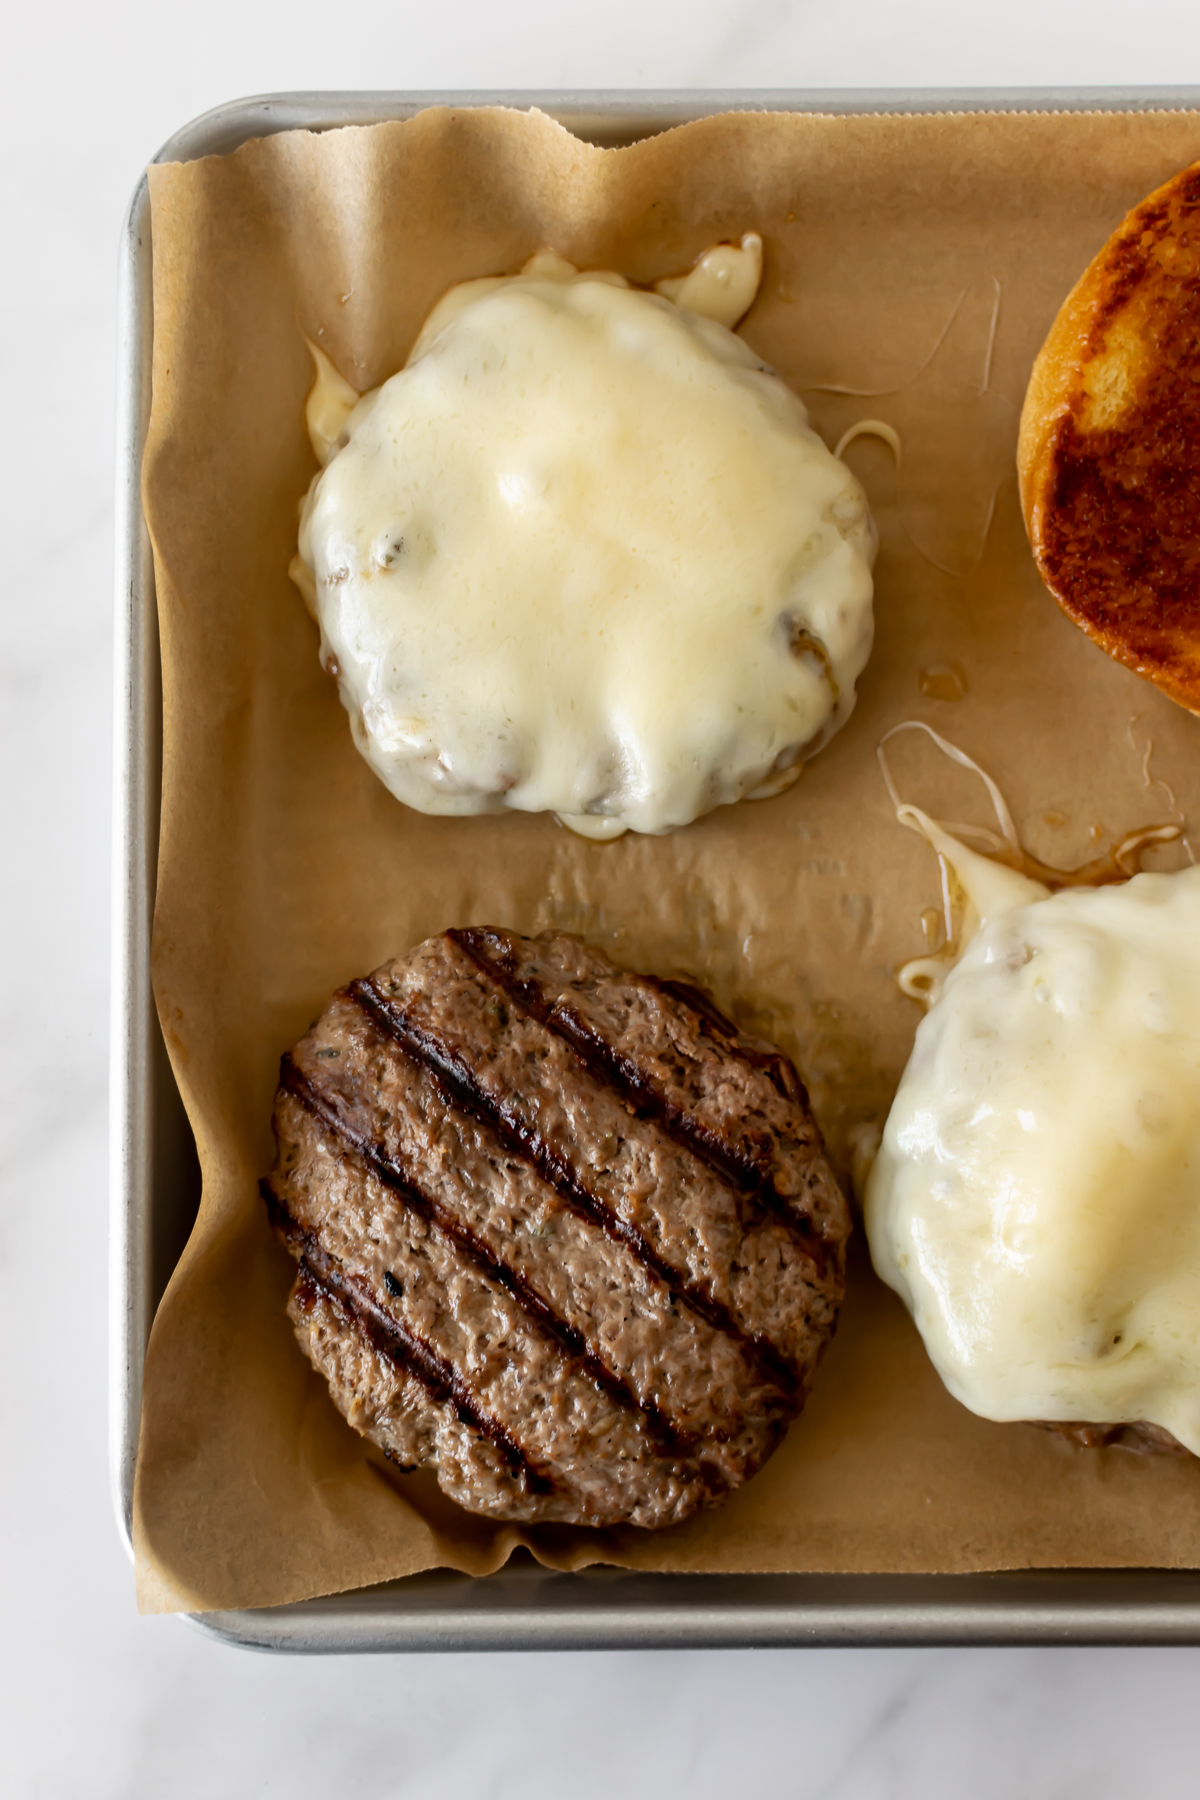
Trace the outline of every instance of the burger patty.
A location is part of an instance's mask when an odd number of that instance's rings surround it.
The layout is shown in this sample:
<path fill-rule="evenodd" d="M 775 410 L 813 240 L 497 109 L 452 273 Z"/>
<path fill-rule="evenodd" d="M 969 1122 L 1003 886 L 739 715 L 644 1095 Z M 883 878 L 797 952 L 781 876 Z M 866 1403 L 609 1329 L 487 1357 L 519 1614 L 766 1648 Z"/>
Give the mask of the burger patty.
<path fill-rule="evenodd" d="M 1129 1450 L 1142 1455 L 1168 1455 L 1178 1458 L 1188 1458 L 1193 1454 L 1169 1431 L 1148 1421 L 1140 1420 L 1120 1423 L 1100 1423 L 1069 1421 L 1031 1421 L 1084 1449 L 1097 1449 L 1111 1447 Z"/>
<path fill-rule="evenodd" d="M 485 928 L 446 932 L 344 989 L 283 1061 L 274 1119 L 279 1156 L 263 1191 L 275 1228 L 301 1267 L 288 1304 L 298 1339 L 348 1421 L 403 1468 L 432 1467 L 444 1492 L 469 1509 L 503 1519 L 664 1526 L 718 1501 L 761 1466 L 802 1406 L 841 1302 L 850 1219 L 794 1066 L 779 1049 L 743 1034 L 696 988 L 619 971 L 604 955 L 566 934 L 527 939 Z"/>

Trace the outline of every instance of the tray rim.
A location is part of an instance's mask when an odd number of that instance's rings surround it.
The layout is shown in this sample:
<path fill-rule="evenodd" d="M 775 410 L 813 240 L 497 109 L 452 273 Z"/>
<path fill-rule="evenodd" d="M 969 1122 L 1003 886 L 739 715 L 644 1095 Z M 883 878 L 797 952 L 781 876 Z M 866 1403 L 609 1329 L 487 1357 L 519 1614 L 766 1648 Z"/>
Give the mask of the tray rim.
<path fill-rule="evenodd" d="M 1018 1570 L 979 1575 L 651 1575 L 606 1568 L 566 1576 L 529 1564 L 479 1579 L 443 1571 L 285 1606 L 183 1615 L 206 1635 L 245 1648 L 288 1653 L 852 1645 L 1200 1643 L 1200 1570 Z M 149 415 L 152 343 L 152 252 L 148 182 L 141 174 L 124 221 L 119 267 L 117 340 L 112 1007 L 110 1040 L 109 1471 L 117 1528 L 132 1560 L 132 1509 L 144 1357 L 154 1310 L 152 1240 L 156 1219 L 157 1088 L 164 1062 L 149 969 L 161 790 L 161 678 L 152 556 L 140 496 L 140 466 Z M 1092 111 L 1114 113 L 1200 110 L 1200 85 L 1166 87 L 1073 87 L 944 89 L 301 91 L 249 96 L 206 111 L 177 130 L 151 160 L 156 163 L 227 153 L 249 139 L 289 129 L 326 130 L 407 118 L 430 107 L 537 107 L 583 139 L 623 144 L 693 120 L 735 110 L 835 115 Z"/>

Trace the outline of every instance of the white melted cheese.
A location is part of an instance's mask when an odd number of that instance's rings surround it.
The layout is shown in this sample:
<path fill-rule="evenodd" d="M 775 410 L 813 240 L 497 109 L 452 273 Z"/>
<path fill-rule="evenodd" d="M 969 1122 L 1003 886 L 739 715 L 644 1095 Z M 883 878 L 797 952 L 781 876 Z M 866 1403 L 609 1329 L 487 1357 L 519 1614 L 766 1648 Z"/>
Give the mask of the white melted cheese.
<path fill-rule="evenodd" d="M 1200 1455 L 1200 869 L 1138 875 L 1123 885 L 1046 894 L 1037 884 L 994 866 L 973 892 L 980 926 L 920 1027 L 865 1190 L 866 1225 L 875 1268 L 904 1300 L 948 1389 L 970 1409 L 992 1420 L 1152 1421 Z M 947 840 L 937 846 L 972 893 L 972 854 Z"/>
<path fill-rule="evenodd" d="M 323 467 L 306 500 L 293 573 L 322 626 L 322 660 L 336 675 L 358 749 L 397 798 L 424 812 L 550 811 L 590 837 L 671 830 L 723 803 L 779 791 L 847 718 L 871 643 L 874 530 L 860 486 L 809 426 L 803 405 L 733 333 L 694 310 L 631 288 L 615 273 L 583 273 L 543 252 L 518 277 L 477 280 L 451 290 L 433 310 L 403 371 L 360 401 L 323 358 L 307 415 Z M 762 248 L 749 240 L 683 280 L 680 296 L 715 309 L 751 302 Z"/>
<path fill-rule="evenodd" d="M 677 305 L 733 329 L 754 302 L 761 281 L 762 269 L 762 240 L 756 233 L 746 233 L 739 245 L 720 244 L 705 252 L 685 276 L 662 279 L 655 284 L 655 291 Z"/>

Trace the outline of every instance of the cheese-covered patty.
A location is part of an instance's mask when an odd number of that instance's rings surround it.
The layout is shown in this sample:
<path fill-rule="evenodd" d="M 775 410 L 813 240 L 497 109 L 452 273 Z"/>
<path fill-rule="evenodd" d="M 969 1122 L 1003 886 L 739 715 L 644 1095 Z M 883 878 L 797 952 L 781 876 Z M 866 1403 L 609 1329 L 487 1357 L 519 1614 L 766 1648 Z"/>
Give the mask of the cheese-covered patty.
<path fill-rule="evenodd" d="M 946 1387 L 970 1409 L 993 1420 L 1151 1421 L 1200 1455 L 1200 867 L 1175 874 L 1140 873 L 1125 885 L 1064 891 L 1028 902 L 1037 885 L 1015 875 L 1007 901 L 996 883 L 979 908 L 984 920 L 921 1026 L 866 1188 L 866 1223 L 875 1269 L 905 1299 Z M 971 887 L 970 854 L 955 867 Z"/>
<path fill-rule="evenodd" d="M 809 426 L 803 405 L 727 327 L 665 297 L 634 290 L 615 274 L 583 274 L 545 252 L 518 277 L 465 283 L 439 302 L 402 371 L 359 402 L 327 367 L 324 396 L 333 403 L 309 407 L 314 439 L 330 457 L 307 496 L 293 572 L 313 605 L 358 748 L 397 798 L 424 812 L 552 811 L 589 836 L 668 831 L 723 803 L 779 790 L 847 718 L 871 643 L 874 530 L 860 486 Z M 729 311 L 752 298 L 743 248 L 685 280 L 678 298 Z"/>

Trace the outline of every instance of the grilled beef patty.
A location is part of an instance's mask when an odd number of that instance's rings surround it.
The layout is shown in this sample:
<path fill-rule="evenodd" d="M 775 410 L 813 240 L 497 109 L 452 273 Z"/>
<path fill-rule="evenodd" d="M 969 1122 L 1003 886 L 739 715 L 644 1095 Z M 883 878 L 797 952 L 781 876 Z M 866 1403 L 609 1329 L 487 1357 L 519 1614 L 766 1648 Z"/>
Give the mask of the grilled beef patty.
<path fill-rule="evenodd" d="M 665 1526 L 718 1501 L 761 1467 L 802 1405 L 842 1300 L 849 1216 L 793 1065 L 777 1048 L 742 1034 L 696 988 L 623 972 L 575 937 L 479 929 L 447 931 L 343 990 L 283 1062 L 275 1110 L 278 1162 L 263 1190 L 274 1226 L 301 1267 L 288 1306 L 301 1345 L 349 1422 L 404 1468 L 433 1467 L 443 1491 L 470 1510 L 503 1519 Z"/>
<path fill-rule="evenodd" d="M 1179 1459 L 1193 1455 L 1169 1430 L 1143 1420 L 1123 1423 L 1098 1423 L 1071 1421 L 1031 1421 L 1084 1449 L 1116 1447 L 1144 1455 L 1169 1455 Z"/>

